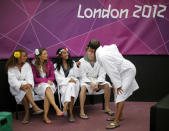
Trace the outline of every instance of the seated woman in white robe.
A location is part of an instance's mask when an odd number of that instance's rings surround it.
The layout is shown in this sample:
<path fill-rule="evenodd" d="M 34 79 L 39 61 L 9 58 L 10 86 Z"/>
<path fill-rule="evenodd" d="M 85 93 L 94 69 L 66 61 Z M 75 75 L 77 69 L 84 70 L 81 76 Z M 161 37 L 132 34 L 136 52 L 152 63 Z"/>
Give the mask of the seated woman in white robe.
<path fill-rule="evenodd" d="M 65 116 L 67 116 L 67 111 L 69 107 L 69 122 L 74 122 L 75 120 L 73 114 L 73 110 L 74 104 L 78 96 L 79 92 L 79 81 L 77 78 L 79 75 L 76 63 L 72 60 L 68 52 L 68 49 L 66 48 L 60 48 L 59 50 L 58 48 L 56 61 L 55 68 L 55 76 L 57 83 L 61 96 L 61 102 L 63 106 L 63 111 Z"/>
<path fill-rule="evenodd" d="M 124 106 L 125 101 L 128 97 L 132 95 L 132 94 L 135 90 L 139 89 L 139 87 L 135 79 L 136 73 L 136 69 L 133 63 L 132 64 L 129 60 L 125 59 L 119 51 L 116 45 L 115 44 L 109 45 L 103 46 L 105 47 L 100 46 L 100 42 L 97 40 L 94 39 L 90 41 L 88 45 L 90 49 L 94 51 L 92 52 L 95 52 L 96 59 L 105 70 L 106 72 L 109 76 L 114 86 L 114 94 L 115 102 L 117 105 L 117 109 L 115 117 L 113 117 L 106 120 L 111 121 L 115 121 L 106 127 L 108 129 L 112 129 L 120 126 L 119 123 L 120 120 L 122 120 L 122 113 Z"/>
<path fill-rule="evenodd" d="M 7 62 L 6 66 L 8 73 L 8 80 L 10 87 L 10 91 L 13 96 L 14 96 L 17 103 L 17 104 L 22 103 L 23 103 L 25 110 L 25 115 L 23 120 L 22 123 L 25 124 L 29 123 L 29 104 L 31 104 L 33 108 L 35 114 L 40 114 L 43 112 L 35 103 L 33 98 L 34 94 L 33 90 L 34 86 L 34 83 L 32 70 L 27 58 L 27 53 L 26 51 L 22 49 L 18 49 L 13 53 Z"/>
<path fill-rule="evenodd" d="M 80 60 L 80 69 L 79 73 L 81 74 L 80 84 L 81 88 L 80 95 L 80 118 L 84 119 L 88 119 L 88 116 L 85 114 L 84 109 L 84 105 L 86 97 L 86 92 L 88 91 L 89 95 L 90 94 L 104 93 L 105 103 L 105 113 L 109 114 L 107 115 L 112 115 L 115 113 L 111 111 L 109 107 L 110 97 L 110 87 L 111 87 L 110 83 L 105 80 L 106 73 L 104 70 L 96 60 L 94 54 L 90 48 L 86 47 L 86 55 L 82 58 Z"/>
<path fill-rule="evenodd" d="M 44 99 L 44 114 L 43 119 L 46 124 L 51 124 L 51 120 L 47 117 L 50 105 L 50 104 L 52 105 L 56 112 L 56 115 L 60 117 L 61 116 L 63 116 L 63 112 L 60 110 L 56 104 L 54 96 L 55 90 L 56 92 L 56 87 L 54 83 L 53 82 L 55 79 L 54 70 L 54 66 L 52 62 L 48 58 L 48 54 L 45 48 L 40 48 L 35 50 L 35 58 L 32 62 L 32 67 L 34 78 L 35 83 L 35 87 L 34 89 L 37 94 L 43 99 Z"/>

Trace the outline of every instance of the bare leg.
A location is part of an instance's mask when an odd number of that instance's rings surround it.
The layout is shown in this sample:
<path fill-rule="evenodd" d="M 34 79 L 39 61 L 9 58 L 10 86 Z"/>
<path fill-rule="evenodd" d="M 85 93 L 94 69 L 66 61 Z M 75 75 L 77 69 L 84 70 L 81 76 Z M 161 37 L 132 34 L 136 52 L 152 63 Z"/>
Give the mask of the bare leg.
<path fill-rule="evenodd" d="M 28 121 L 29 119 L 29 103 L 26 97 L 25 95 L 22 101 L 22 102 L 24 106 L 25 111 L 25 115 L 23 121 Z"/>
<path fill-rule="evenodd" d="M 69 116 L 70 114 L 69 118 L 72 119 L 74 118 L 73 113 L 74 101 L 74 97 L 71 97 L 71 102 L 69 104 Z"/>
<path fill-rule="evenodd" d="M 86 98 L 86 86 L 82 86 L 81 88 L 80 95 L 80 114 L 83 115 L 85 114 L 84 109 L 84 105 Z"/>
<path fill-rule="evenodd" d="M 51 121 L 47 118 L 49 117 L 47 117 L 50 105 L 50 104 L 46 96 L 45 95 L 44 104 L 44 116 L 43 116 L 46 123 L 51 123 Z"/>
<path fill-rule="evenodd" d="M 53 93 L 51 89 L 50 88 L 49 86 L 48 88 L 46 88 L 45 96 L 46 96 L 49 102 L 54 108 L 57 114 L 60 115 L 62 114 L 61 110 L 59 109 L 55 102 L 54 94 Z"/>
<path fill-rule="evenodd" d="M 129 89 L 132 82 L 134 78 L 136 73 L 136 69 L 135 68 L 131 68 L 127 74 L 124 75 L 126 75 L 124 80 L 122 77 L 122 81 L 124 88 L 125 86 L 125 90 L 128 90 Z M 117 103 L 117 109 L 115 118 L 114 122 L 117 123 L 119 122 L 120 118 L 122 118 L 122 112 L 124 107 L 125 101 L 120 101 L 122 102 Z M 130 74 L 130 76 L 127 75 Z"/>
<path fill-rule="evenodd" d="M 66 102 L 64 104 L 63 111 L 66 115 L 68 108 L 68 104 L 70 103 Z"/>
<path fill-rule="evenodd" d="M 115 124 L 119 123 L 120 117 L 122 117 L 121 114 L 122 116 L 122 112 L 124 107 L 125 101 L 117 103 L 117 109 L 114 122 Z"/>
<path fill-rule="evenodd" d="M 106 113 L 108 111 L 110 111 L 109 105 L 110 99 L 110 88 L 108 84 L 103 84 L 105 85 L 99 86 L 104 89 L 104 93 L 105 105 L 105 109 Z"/>
<path fill-rule="evenodd" d="M 27 99 L 32 106 L 34 111 L 40 111 L 41 110 L 36 104 L 33 99 L 32 92 L 30 88 L 29 88 L 26 93 L 26 95 L 25 95 Z"/>

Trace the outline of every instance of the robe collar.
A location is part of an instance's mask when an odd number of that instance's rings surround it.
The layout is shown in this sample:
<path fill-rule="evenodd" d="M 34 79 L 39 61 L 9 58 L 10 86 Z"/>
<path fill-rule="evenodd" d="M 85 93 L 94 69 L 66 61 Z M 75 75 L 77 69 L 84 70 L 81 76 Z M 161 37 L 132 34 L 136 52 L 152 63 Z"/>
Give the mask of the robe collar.
<path fill-rule="evenodd" d="M 93 68 L 95 63 L 93 64 L 90 62 L 87 55 L 85 55 L 84 57 L 84 61 L 85 59 L 92 67 Z"/>

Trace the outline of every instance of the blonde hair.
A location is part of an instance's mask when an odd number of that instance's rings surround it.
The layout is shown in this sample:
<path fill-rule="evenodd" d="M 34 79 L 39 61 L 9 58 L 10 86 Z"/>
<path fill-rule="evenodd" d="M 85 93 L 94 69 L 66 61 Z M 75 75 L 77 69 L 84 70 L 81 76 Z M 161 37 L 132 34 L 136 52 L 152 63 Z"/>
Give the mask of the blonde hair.
<path fill-rule="evenodd" d="M 43 51 L 47 50 L 44 48 L 40 48 L 38 49 L 39 51 L 39 55 L 35 55 L 35 66 L 38 71 L 39 73 L 40 71 L 40 60 L 39 56 L 42 55 Z M 42 68 L 45 73 L 46 71 L 46 65 L 47 61 L 46 59 L 42 65 Z"/>
<path fill-rule="evenodd" d="M 14 55 L 15 52 L 19 52 L 20 54 L 24 52 L 24 54 L 25 52 L 27 56 L 27 52 L 23 49 L 18 49 L 14 51 L 8 60 L 6 64 L 6 70 L 8 70 L 8 69 L 13 67 L 17 65 L 18 61 L 18 57 L 17 59 Z M 28 58 L 27 61 L 28 62 L 29 62 Z M 21 57 L 20 55 L 19 59 Z"/>

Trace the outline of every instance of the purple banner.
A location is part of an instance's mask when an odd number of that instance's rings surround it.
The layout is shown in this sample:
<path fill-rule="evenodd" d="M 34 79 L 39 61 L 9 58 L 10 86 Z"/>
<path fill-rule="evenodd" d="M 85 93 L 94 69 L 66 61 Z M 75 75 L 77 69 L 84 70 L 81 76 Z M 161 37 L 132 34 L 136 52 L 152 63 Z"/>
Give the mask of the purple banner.
<path fill-rule="evenodd" d="M 169 55 L 169 0 L 97 0 L 0 0 L 0 7 L 0 59 L 7 59 L 15 49 L 21 48 L 27 50 L 29 57 L 34 57 L 34 50 L 37 48 L 43 47 L 47 49 L 50 57 L 55 57 L 56 52 L 59 47 L 68 47 L 72 56 L 83 56 L 85 53 L 85 47 L 91 38 L 99 39 L 102 45 L 117 44 L 118 47 L 121 53 L 125 55 Z"/>

